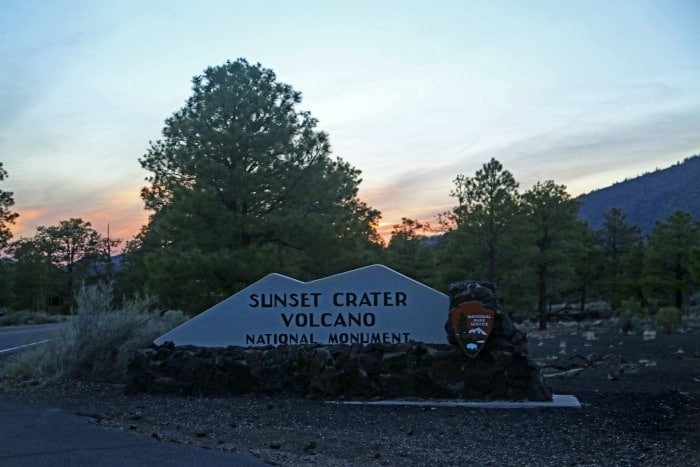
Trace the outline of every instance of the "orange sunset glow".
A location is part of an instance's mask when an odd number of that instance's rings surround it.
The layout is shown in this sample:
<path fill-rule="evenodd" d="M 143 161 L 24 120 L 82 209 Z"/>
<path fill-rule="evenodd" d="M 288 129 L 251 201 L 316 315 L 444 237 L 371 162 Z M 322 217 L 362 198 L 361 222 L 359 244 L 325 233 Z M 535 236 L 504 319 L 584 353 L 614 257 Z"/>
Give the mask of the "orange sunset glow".
<path fill-rule="evenodd" d="M 36 227 L 56 225 L 61 221 L 73 218 L 80 218 L 91 223 L 92 227 L 102 235 L 106 237 L 108 228 L 110 237 L 127 241 L 133 238 L 148 221 L 148 213 L 143 207 L 143 203 L 139 196 L 140 187 L 130 187 L 110 193 L 106 193 L 103 198 L 90 204 L 87 209 L 78 209 L 47 204 L 43 206 L 29 206 L 17 211 L 20 215 L 11 229 L 15 238 L 32 237 L 36 232 Z"/>

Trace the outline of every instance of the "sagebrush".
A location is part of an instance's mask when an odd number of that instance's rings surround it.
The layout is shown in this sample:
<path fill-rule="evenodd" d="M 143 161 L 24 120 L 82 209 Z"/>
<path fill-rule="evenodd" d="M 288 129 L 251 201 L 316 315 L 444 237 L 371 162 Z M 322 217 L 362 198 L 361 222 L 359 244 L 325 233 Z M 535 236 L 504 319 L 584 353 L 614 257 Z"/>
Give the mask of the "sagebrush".
<path fill-rule="evenodd" d="M 682 325 L 681 313 L 679 309 L 671 306 L 661 308 L 656 314 L 655 319 L 656 326 L 664 332 L 669 333 L 678 332 Z"/>
<path fill-rule="evenodd" d="M 177 310 L 162 314 L 151 310 L 154 300 L 148 297 L 129 300 L 120 308 L 113 308 L 112 289 L 110 285 L 101 284 L 94 286 L 83 286 L 76 295 L 77 313 L 60 331 L 56 337 L 47 343 L 18 354 L 4 368 L 5 376 L 44 380 L 53 380 L 67 378 L 85 379 L 95 381 L 119 381 L 125 373 L 128 361 L 135 351 L 148 345 L 156 338 L 184 321 L 185 315 Z"/>

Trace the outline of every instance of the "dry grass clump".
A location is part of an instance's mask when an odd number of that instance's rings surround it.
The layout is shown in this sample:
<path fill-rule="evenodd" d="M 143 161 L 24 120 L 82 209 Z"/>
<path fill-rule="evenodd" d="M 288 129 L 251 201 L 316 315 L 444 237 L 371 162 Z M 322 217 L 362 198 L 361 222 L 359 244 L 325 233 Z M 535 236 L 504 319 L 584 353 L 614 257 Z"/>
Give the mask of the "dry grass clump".
<path fill-rule="evenodd" d="M 170 311 L 162 315 L 158 312 L 150 311 L 154 301 L 150 298 L 141 298 L 128 301 L 119 309 L 113 308 L 112 289 L 110 285 L 101 284 L 94 286 L 83 286 L 76 295 L 77 314 L 56 337 L 47 343 L 17 354 L 3 369 L 6 377 L 45 381 L 69 378 L 83 379 L 95 381 L 119 381 L 125 373 L 128 361 L 133 352 L 148 345 L 156 338 L 184 321 L 184 313 L 177 311 Z"/>

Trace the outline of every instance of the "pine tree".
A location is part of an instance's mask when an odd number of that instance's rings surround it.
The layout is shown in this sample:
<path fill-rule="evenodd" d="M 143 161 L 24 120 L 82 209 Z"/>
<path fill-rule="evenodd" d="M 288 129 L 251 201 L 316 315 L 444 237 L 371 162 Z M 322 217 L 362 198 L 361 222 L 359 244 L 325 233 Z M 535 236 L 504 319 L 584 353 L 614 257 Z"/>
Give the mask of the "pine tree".
<path fill-rule="evenodd" d="M 700 285 L 700 281 L 692 274 L 692 270 L 698 266 L 694 263 L 698 258 L 690 253 L 695 249 L 700 248 L 700 221 L 693 219 L 687 211 L 676 211 L 664 221 L 657 221 L 648 238 L 648 245 L 644 259 L 644 282 L 648 295 L 659 298 L 663 304 L 670 304 L 682 311 L 685 301 L 686 293 L 696 290 Z"/>
<path fill-rule="evenodd" d="M 460 174 L 454 180 L 454 188 L 449 194 L 459 201 L 452 214 L 457 226 L 450 236 L 445 258 L 446 276 L 464 280 L 464 275 L 456 278 L 456 274 L 472 274 L 473 278 L 498 283 L 503 279 L 517 249 L 513 239 L 513 221 L 518 214 L 518 184 L 511 173 L 503 168 L 502 163 L 492 159 L 471 177 Z M 468 258 L 468 262 L 461 262 Z"/>
<path fill-rule="evenodd" d="M 13 193 L 0 190 L 0 249 L 5 248 L 8 242 L 12 237 L 12 233 L 10 230 L 10 224 L 13 224 L 19 215 L 10 210 L 14 204 Z M 4 168 L 2 163 L 0 161 L 0 181 L 2 181 L 9 176 Z"/>
<path fill-rule="evenodd" d="M 564 185 L 558 185 L 551 181 L 539 182 L 529 190 L 523 194 L 523 203 L 525 220 L 523 227 L 529 234 L 530 241 L 535 245 L 530 263 L 537 281 L 537 306 L 540 329 L 547 329 L 547 306 L 555 288 L 572 275 L 571 255 L 575 245 L 579 202 L 569 196 Z"/>
<path fill-rule="evenodd" d="M 630 223 L 627 219 L 627 214 L 620 208 L 614 208 L 604 214 L 604 224 L 602 229 L 598 232 L 603 250 L 606 258 L 603 276 L 603 288 L 607 299 L 614 309 L 618 308 L 622 300 L 627 299 L 634 294 L 635 284 L 630 284 L 625 276 L 624 265 L 627 255 L 640 245 L 642 240 L 640 227 Z"/>
<path fill-rule="evenodd" d="M 332 158 L 327 134 L 316 130 L 317 121 L 308 112 L 297 110 L 302 95 L 289 85 L 278 82 L 273 71 L 241 59 L 208 69 L 193 79 L 193 92 L 183 108 L 167 119 L 162 139 L 153 143 L 139 162 L 151 174 L 141 196 L 152 214 L 139 242 L 143 252 L 132 256 L 132 267 L 145 267 L 148 288 L 167 306 L 198 312 L 270 272 L 279 272 L 301 279 L 310 279 L 372 262 L 379 251 L 376 227 L 379 214 L 357 198 L 360 171 L 338 158 Z"/>

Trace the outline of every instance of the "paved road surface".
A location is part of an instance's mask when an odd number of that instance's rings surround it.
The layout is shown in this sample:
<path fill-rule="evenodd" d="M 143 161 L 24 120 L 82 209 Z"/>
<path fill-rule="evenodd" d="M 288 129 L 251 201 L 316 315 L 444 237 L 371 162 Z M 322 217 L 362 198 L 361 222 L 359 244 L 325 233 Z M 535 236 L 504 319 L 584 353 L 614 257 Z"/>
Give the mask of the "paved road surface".
<path fill-rule="evenodd" d="M 37 406 L 11 401 L 0 393 L 0 467 L 67 466 L 196 466 L 262 466 L 267 465 L 253 457 L 245 454 L 213 450 L 173 443 L 162 442 L 119 430 L 94 425 L 89 418 L 71 414 L 59 409 Z M 25 347 L 51 338 L 54 333 L 59 332 L 61 325 L 50 324 L 28 326 L 0 327 L 0 360 L 4 357 L 31 347 Z"/>
<path fill-rule="evenodd" d="M 21 326 L 0 327 L 0 358 L 33 345 L 42 345 L 40 343 L 49 339 L 59 332 L 66 323 L 57 323 L 55 324 L 29 325 Z"/>
<path fill-rule="evenodd" d="M 61 410 L 11 402 L 0 394 L 0 463 L 3 467 L 64 466 L 196 466 L 265 466 L 262 462 L 248 455 L 158 441 L 118 430 L 95 425 L 87 418 L 67 413 Z"/>

